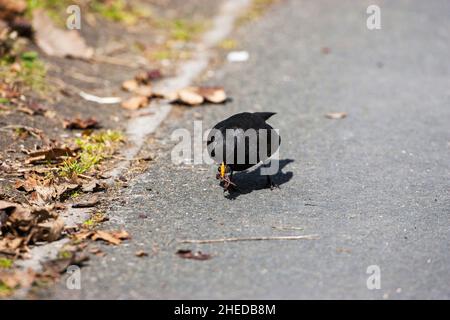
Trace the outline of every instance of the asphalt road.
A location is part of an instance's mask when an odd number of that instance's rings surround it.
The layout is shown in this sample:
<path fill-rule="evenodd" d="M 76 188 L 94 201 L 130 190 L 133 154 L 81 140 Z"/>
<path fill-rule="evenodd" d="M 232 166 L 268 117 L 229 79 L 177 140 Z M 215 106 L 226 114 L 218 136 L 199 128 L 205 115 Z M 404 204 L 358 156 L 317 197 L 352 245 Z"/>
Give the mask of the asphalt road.
<path fill-rule="evenodd" d="M 243 111 L 274 111 L 279 113 L 269 121 L 282 135 L 281 158 L 282 170 L 274 179 L 281 187 L 277 190 L 263 189 L 265 179 L 256 172 L 239 174 L 236 180 L 245 192 L 226 198 L 214 177 L 216 168 L 206 165 L 174 165 L 170 159 L 170 152 L 163 153 L 148 171 L 122 192 L 125 203 L 112 203 L 111 220 L 103 228 L 125 228 L 132 236 L 133 240 L 118 247 L 103 247 L 108 254 L 103 258 L 93 258 L 88 267 L 82 269 L 82 289 L 69 291 L 61 284 L 51 294 L 52 298 L 214 299 L 243 298 L 256 299 L 367 298 L 371 299 L 450 298 L 450 184 L 450 32 L 450 2 L 446 1 L 333 1 L 291 1 L 275 5 L 262 20 L 243 26 L 235 35 L 240 48 L 250 51 L 250 60 L 244 63 L 225 63 L 206 84 L 223 84 L 234 100 L 223 106 L 209 106 L 186 110 L 182 117 L 169 119 L 159 133 L 168 152 L 174 144 L 169 138 L 170 131 L 181 125 L 192 130 L 194 119 L 203 118 L 204 129 L 232 114 Z M 209 239 L 229 237 L 297 235 L 319 234 L 318 240 L 240 242 L 194 245 L 177 243 L 176 239 Z M 371 4 L 380 4 L 382 29 L 371 31 L 366 28 L 366 7 Z M 198 250 L 212 254 L 213 259 L 202 261 L 181 259 L 174 253 L 180 248 Z M 367 267 L 377 264 L 381 271 L 381 289 L 367 289 Z M 328 120 L 323 114 L 334 111 L 348 113 L 347 119 Z M 138 258 L 133 254 L 141 248 L 151 253 L 150 257 Z M 296 227 L 304 230 L 278 230 L 274 226 Z M 325 46 L 330 53 L 322 53 Z"/>

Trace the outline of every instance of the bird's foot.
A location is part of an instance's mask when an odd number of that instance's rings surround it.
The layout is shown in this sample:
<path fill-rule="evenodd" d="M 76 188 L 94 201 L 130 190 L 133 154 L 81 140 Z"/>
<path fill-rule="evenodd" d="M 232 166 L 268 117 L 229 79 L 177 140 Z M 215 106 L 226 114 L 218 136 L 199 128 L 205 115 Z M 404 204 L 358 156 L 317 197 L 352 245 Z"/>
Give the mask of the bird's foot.
<path fill-rule="evenodd" d="M 273 181 L 269 175 L 267 181 L 267 186 L 271 189 L 269 190 L 280 189 L 279 185 L 273 182 Z"/>

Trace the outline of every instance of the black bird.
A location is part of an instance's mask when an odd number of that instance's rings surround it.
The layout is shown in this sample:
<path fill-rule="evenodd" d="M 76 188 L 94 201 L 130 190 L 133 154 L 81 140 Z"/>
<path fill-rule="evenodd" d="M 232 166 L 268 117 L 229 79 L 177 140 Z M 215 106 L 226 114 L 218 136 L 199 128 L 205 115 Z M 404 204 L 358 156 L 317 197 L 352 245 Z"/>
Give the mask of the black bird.
<path fill-rule="evenodd" d="M 208 153 L 215 162 L 219 164 L 217 178 L 224 182 L 225 191 L 236 186 L 231 180 L 234 171 L 243 171 L 269 159 L 278 149 L 281 139 L 279 134 L 265 121 L 276 113 L 270 112 L 255 112 L 255 113 L 244 112 L 232 116 L 216 124 L 211 131 L 207 140 L 207 145 Z M 267 175 L 267 180 L 271 189 L 275 186 L 272 181 L 270 175 Z M 272 147 L 272 140 L 274 144 Z"/>

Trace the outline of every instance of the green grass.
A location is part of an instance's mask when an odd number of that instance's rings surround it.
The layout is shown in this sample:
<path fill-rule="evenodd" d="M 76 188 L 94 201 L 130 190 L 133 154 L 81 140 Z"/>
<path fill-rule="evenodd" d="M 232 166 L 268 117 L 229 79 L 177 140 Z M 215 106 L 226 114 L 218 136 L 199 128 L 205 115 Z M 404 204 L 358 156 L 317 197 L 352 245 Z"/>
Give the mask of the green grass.
<path fill-rule="evenodd" d="M 220 48 L 227 50 L 231 50 L 236 48 L 237 46 L 237 41 L 233 39 L 224 39 L 219 45 Z"/>
<path fill-rule="evenodd" d="M 6 105 L 10 103 L 10 100 L 9 99 L 0 97 L 0 104 L 2 104 Z"/>
<path fill-rule="evenodd" d="M 71 0 L 27 0 L 27 7 L 26 16 L 31 17 L 34 10 L 39 9 L 44 9 L 48 15 L 53 21 L 55 23 L 60 27 L 65 26 L 65 23 L 68 16 L 66 12 L 67 7 L 75 3 Z"/>
<path fill-rule="evenodd" d="M 126 0 L 111 0 L 107 1 L 103 0 L 86 0 L 82 1 L 78 0 L 27 0 L 27 16 L 31 17 L 34 10 L 39 9 L 44 9 L 51 19 L 60 27 L 64 27 L 68 16 L 66 11 L 67 7 L 74 4 L 76 5 L 80 5 L 82 14 L 86 12 L 96 13 L 105 19 L 116 22 L 132 25 L 137 23 L 142 18 L 147 18 L 151 16 L 151 11 L 146 7 L 135 6 L 128 4 Z"/>
<path fill-rule="evenodd" d="M 0 282 L 0 297 L 8 296 L 8 295 L 12 294 L 12 289 L 10 288 L 5 284 L 1 281 Z"/>
<path fill-rule="evenodd" d="M 96 0 L 94 1 L 90 1 L 90 9 L 97 13 L 104 18 L 111 21 L 124 23 L 129 25 L 133 25 L 137 23 L 139 19 L 144 18 L 149 18 L 152 14 L 150 10 L 146 7 L 138 7 L 127 4 L 127 1 L 123 0 L 102 1 Z"/>
<path fill-rule="evenodd" d="M 16 57 L 8 56 L 0 57 L 0 79 L 7 83 L 12 83 L 42 95 L 48 92 L 49 87 L 46 81 L 47 70 L 43 62 L 39 58 L 38 53 L 33 51 L 27 51 Z M 12 70 L 11 67 L 16 62 L 19 66 L 18 70 Z"/>
<path fill-rule="evenodd" d="M 161 19 L 156 22 L 157 27 L 168 31 L 170 40 L 180 41 L 184 42 L 191 41 L 206 29 L 206 23 L 198 21 L 193 21 L 185 19 L 177 19 L 171 20 L 165 19 Z"/>
<path fill-rule="evenodd" d="M 247 22 L 253 21 L 261 17 L 269 6 L 278 0 L 252 0 L 252 2 L 249 9 L 240 16 L 237 20 L 237 24 L 240 25 Z"/>
<path fill-rule="evenodd" d="M 72 258 L 73 253 L 67 250 L 61 250 L 60 252 L 59 250 L 57 257 L 60 259 L 68 259 Z"/>
<path fill-rule="evenodd" d="M 117 146 L 117 144 L 124 140 L 123 132 L 118 131 L 108 130 L 101 132 L 95 133 L 89 136 L 85 136 L 80 138 L 77 138 L 75 142 L 81 150 L 79 154 L 76 158 L 71 158 L 63 162 L 63 164 L 60 170 L 60 175 L 70 177 L 85 173 L 92 169 L 93 167 L 112 154 Z"/>
<path fill-rule="evenodd" d="M 0 268 L 8 269 L 11 268 L 13 264 L 13 260 L 6 258 L 0 258 Z"/>
<path fill-rule="evenodd" d="M 100 223 L 104 221 L 105 221 L 105 214 L 102 212 L 98 212 L 91 214 L 91 217 L 85 221 L 83 223 L 83 227 L 90 229 L 94 228 L 95 227 Z"/>

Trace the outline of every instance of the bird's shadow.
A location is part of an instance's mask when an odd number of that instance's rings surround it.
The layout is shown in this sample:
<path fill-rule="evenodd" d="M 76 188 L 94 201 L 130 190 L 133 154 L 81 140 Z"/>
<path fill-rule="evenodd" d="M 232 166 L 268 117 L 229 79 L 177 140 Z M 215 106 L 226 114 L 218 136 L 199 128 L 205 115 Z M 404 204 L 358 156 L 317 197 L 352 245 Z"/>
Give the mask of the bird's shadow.
<path fill-rule="evenodd" d="M 267 175 L 262 175 L 261 170 L 264 166 L 259 166 L 257 169 L 250 172 L 242 171 L 244 172 L 235 172 L 233 176 L 233 181 L 237 186 L 237 188 L 226 193 L 225 198 L 232 200 L 237 198 L 242 195 L 248 194 L 254 191 L 271 188 L 270 187 L 267 182 Z M 285 166 L 294 161 L 293 159 L 284 159 L 278 161 L 279 165 L 277 173 L 271 176 L 273 183 L 280 186 L 291 180 L 293 176 L 293 172 L 289 171 L 285 173 L 281 171 Z M 276 159 L 271 161 L 277 161 Z"/>

